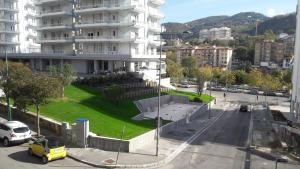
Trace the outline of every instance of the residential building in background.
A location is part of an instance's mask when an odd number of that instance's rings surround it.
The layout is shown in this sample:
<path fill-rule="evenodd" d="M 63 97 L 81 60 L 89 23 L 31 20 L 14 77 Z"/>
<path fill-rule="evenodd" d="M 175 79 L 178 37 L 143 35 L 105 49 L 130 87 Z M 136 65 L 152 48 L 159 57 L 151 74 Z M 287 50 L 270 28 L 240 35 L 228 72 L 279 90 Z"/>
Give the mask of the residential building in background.
<path fill-rule="evenodd" d="M 292 80 L 293 86 L 292 92 L 291 107 L 291 112 L 290 116 L 292 121 L 295 123 L 296 123 L 300 124 L 300 13 L 300 9 L 298 5 L 297 12 L 297 24 L 296 28 L 295 45 L 295 53 L 293 69 L 293 76 Z M 298 2 L 298 4 L 300 4 L 300 0 Z M 300 125 L 299 124 L 299 129 L 300 127 Z"/>
<path fill-rule="evenodd" d="M 36 27 L 37 26 L 36 19 L 36 8 L 33 0 L 0 0 L 0 48 L 2 53 L 6 52 L 9 53 L 21 53 L 40 52 L 40 45 L 36 43 L 37 36 Z"/>
<path fill-rule="evenodd" d="M 19 14 L 18 1 L 16 0 L 0 0 L 0 51 L 3 52 L 12 53 L 16 52 L 20 50 L 20 46 L 19 35 L 20 34 L 19 29 L 19 23 L 18 12 Z"/>
<path fill-rule="evenodd" d="M 37 39 L 38 37 L 36 29 L 37 27 L 37 18 L 36 20 L 37 14 L 37 9 L 35 5 L 34 4 L 35 0 L 19 0 L 18 2 L 19 14 L 18 19 L 19 17 L 19 32 L 21 32 L 19 35 L 20 45 L 20 49 L 19 53 L 37 53 L 41 51 L 40 48 L 40 44 L 37 43 Z"/>
<path fill-rule="evenodd" d="M 274 68 L 283 67 L 283 65 L 286 65 L 291 58 L 290 51 L 291 53 L 292 47 L 289 43 L 289 48 L 288 46 L 287 48 L 288 44 L 287 44 L 283 42 L 277 42 L 266 40 L 265 41 L 257 42 L 255 45 L 255 50 L 254 65 L 256 66 L 260 66 Z"/>
<path fill-rule="evenodd" d="M 227 47 L 207 46 L 198 46 L 184 45 L 176 49 L 177 57 L 177 62 L 179 63 L 185 58 L 191 56 L 195 56 L 197 59 L 199 67 L 208 66 L 218 67 L 224 69 L 224 70 L 231 69 L 232 63 L 232 59 L 233 51 L 231 48 Z"/>
<path fill-rule="evenodd" d="M 160 11 L 160 6 L 164 4 L 166 0 L 80 0 L 76 1 L 64 0 L 36 0 L 34 6 L 38 11 L 36 19 L 38 35 L 37 41 L 41 46 L 41 53 L 25 53 L 10 55 L 10 58 L 22 58 L 24 62 L 30 64 L 33 69 L 41 71 L 47 71 L 50 66 L 60 66 L 66 63 L 72 64 L 78 74 L 96 74 L 100 73 L 121 71 L 136 72 L 147 77 L 152 80 L 157 78 L 160 54 L 158 49 L 160 45 L 161 20 L 164 16 Z M 165 64 L 163 61 L 162 68 L 162 72 L 165 73 Z M 25 8 L 30 9 L 28 3 Z M 164 54 L 161 58 L 165 58 Z"/>
<path fill-rule="evenodd" d="M 199 35 L 199 40 L 202 42 L 206 40 L 211 40 L 209 41 L 216 40 L 233 40 L 233 37 L 231 35 L 231 28 L 226 27 L 222 27 L 220 28 L 214 28 L 207 30 L 209 29 L 200 30 Z"/>

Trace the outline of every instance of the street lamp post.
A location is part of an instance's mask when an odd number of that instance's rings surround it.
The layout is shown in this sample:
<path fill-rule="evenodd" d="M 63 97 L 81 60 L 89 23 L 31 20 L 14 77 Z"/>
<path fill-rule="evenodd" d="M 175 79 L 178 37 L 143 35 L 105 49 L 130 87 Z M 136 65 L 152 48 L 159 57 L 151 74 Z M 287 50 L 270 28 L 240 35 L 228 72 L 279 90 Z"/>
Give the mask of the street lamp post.
<path fill-rule="evenodd" d="M 156 145 L 156 156 L 160 155 L 159 154 L 159 146 L 160 130 L 161 123 L 160 120 L 160 112 L 161 100 L 160 96 L 161 98 L 161 70 L 162 62 L 161 64 L 162 60 L 162 38 L 163 32 L 163 28 L 161 25 L 161 31 L 158 35 L 160 36 L 160 49 L 159 66 L 159 77 L 158 82 L 159 80 L 158 89 L 158 104 L 157 121 L 157 128 Z M 193 34 L 189 31 L 184 31 L 183 34 Z M 172 36 L 175 33 L 171 33 Z"/>
<path fill-rule="evenodd" d="M 157 129 L 156 146 L 156 156 L 160 155 L 159 154 L 159 145 L 160 129 L 160 109 L 161 97 L 160 99 L 161 93 L 161 69 L 162 53 L 162 27 L 161 25 L 160 41 L 160 49 L 159 66 L 159 76 L 158 93 L 158 105 L 157 122 Z"/>
<path fill-rule="evenodd" d="M 7 105 L 8 120 L 11 121 L 12 119 L 11 111 L 10 106 L 9 92 L 7 91 L 6 95 Z M 8 70 L 9 72 L 8 65 L 8 60 L 7 51 L 7 47 L 5 47 L 5 54 L 6 68 L 6 83 L 8 80 L 9 75 Z M 8 88 L 8 85 L 7 86 Z"/>

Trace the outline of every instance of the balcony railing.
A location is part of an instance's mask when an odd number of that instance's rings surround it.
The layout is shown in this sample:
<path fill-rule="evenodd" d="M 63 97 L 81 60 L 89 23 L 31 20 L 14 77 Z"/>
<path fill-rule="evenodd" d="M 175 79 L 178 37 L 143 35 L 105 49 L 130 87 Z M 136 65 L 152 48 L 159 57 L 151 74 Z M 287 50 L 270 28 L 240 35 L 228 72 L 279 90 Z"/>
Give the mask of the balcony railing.
<path fill-rule="evenodd" d="M 151 3 L 155 5 L 158 5 L 159 6 L 164 4 L 165 2 L 165 0 L 150 0 Z"/>
<path fill-rule="evenodd" d="M 124 7 L 128 7 L 132 6 L 132 5 L 128 3 L 123 3 L 125 4 L 112 4 L 114 5 L 108 4 L 102 4 L 86 5 L 81 5 L 76 9 L 79 10 L 87 9 L 98 8 L 115 8 Z"/>

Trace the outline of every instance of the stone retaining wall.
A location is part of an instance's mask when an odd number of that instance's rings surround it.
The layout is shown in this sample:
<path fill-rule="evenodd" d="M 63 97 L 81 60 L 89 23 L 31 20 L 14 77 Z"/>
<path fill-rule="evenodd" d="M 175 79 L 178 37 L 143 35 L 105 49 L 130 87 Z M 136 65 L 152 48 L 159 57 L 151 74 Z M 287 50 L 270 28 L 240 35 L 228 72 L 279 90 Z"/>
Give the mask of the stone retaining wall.
<path fill-rule="evenodd" d="M 89 138 L 89 147 L 96 148 L 107 151 L 118 151 L 121 141 L 121 151 L 124 152 L 132 152 L 155 141 L 156 135 L 156 129 L 155 129 L 136 137 L 129 140 L 122 140 L 110 138 L 95 136 L 90 135 Z M 173 122 L 161 127 L 160 131 L 161 135 L 168 132 L 173 130 L 180 126 L 184 125 L 187 123 L 187 119 L 185 118 L 175 122 Z M 208 110 L 208 106 L 206 105 L 207 104 L 203 105 L 193 112 L 189 118 L 195 118 L 207 110 Z"/>
<path fill-rule="evenodd" d="M 22 121 L 26 123 L 36 124 L 37 120 L 36 115 L 36 113 L 30 112 L 23 112 L 13 107 L 11 109 L 13 119 L 16 120 Z M 51 131 L 57 135 L 61 135 L 61 123 L 55 121 L 51 119 L 41 116 L 40 117 L 40 126 L 41 128 L 45 128 Z M 4 115 L 5 116 L 7 116 L 7 106 L 1 103 L 0 106 L 0 113 Z"/>

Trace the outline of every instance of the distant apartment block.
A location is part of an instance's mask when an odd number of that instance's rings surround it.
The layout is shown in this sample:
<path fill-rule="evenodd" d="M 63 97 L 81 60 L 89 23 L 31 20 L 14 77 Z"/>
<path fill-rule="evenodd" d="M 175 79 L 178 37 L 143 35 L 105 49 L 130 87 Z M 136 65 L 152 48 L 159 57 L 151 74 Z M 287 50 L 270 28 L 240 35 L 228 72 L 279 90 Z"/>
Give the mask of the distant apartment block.
<path fill-rule="evenodd" d="M 25 52 L 23 53 L 36 52 L 40 52 L 40 45 L 36 44 L 37 33 L 35 29 L 37 25 L 35 17 L 36 17 L 36 12 L 33 0 L 0 0 L 0 49 L 3 54 L 6 50 L 7 53 L 18 53 Z"/>
<path fill-rule="evenodd" d="M 24 62 L 28 62 L 35 70 L 47 71 L 50 66 L 60 66 L 66 63 L 71 63 L 79 74 L 97 74 L 103 72 L 110 72 L 121 71 L 138 72 L 156 78 L 159 59 L 159 53 L 157 49 L 160 45 L 161 19 L 165 16 L 160 12 L 160 8 L 166 0 L 68 0 L 35 0 L 33 7 L 38 10 L 35 19 L 38 24 L 37 28 L 38 36 L 37 41 L 41 46 L 41 53 L 32 53 L 15 55 L 11 55 L 11 58 L 22 58 Z M 163 61 L 163 74 L 165 71 L 165 64 Z M 33 6 L 27 5 L 27 10 Z M 165 54 L 161 57 L 165 58 Z"/>
<path fill-rule="evenodd" d="M 199 67 L 205 66 L 209 66 L 222 68 L 226 70 L 227 69 L 231 69 L 232 63 L 232 57 L 233 51 L 231 48 L 227 47 L 206 46 L 195 47 L 191 46 L 190 46 L 182 46 L 184 47 L 177 48 L 177 59 L 179 63 L 183 58 L 185 58 L 190 56 L 194 56 L 197 57 Z"/>
<path fill-rule="evenodd" d="M 231 35 L 231 28 L 226 27 L 222 27 L 220 28 L 216 28 L 200 30 L 199 35 L 199 40 L 203 42 L 203 41 L 208 40 L 233 40 L 233 37 Z"/>
<path fill-rule="evenodd" d="M 292 42 L 283 42 L 265 41 L 260 41 L 262 42 L 257 42 L 255 45 L 255 52 L 254 65 L 259 66 L 278 65 L 274 67 L 281 67 L 287 63 L 291 58 L 292 56 L 292 51 L 294 47 L 293 48 Z"/>

